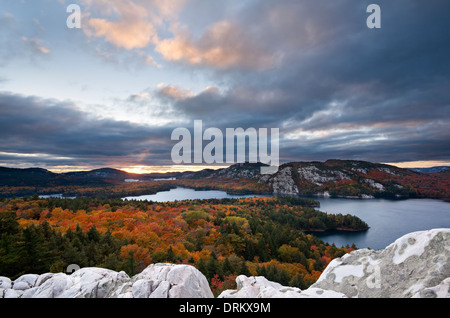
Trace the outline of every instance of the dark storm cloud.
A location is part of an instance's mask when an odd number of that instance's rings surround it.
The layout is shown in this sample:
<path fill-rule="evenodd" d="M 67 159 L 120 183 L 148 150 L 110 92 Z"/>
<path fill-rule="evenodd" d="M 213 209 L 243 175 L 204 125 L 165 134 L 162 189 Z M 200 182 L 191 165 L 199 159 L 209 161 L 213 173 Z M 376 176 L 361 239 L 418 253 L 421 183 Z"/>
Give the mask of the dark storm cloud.
<path fill-rule="evenodd" d="M 268 1 L 256 2 L 234 18 L 242 25 L 245 20 L 248 26 L 247 35 L 252 33 L 255 41 L 265 42 L 266 54 L 280 57 L 279 62 L 267 71 L 254 72 L 231 70 L 216 70 L 216 77 L 227 84 L 228 90 L 207 92 L 181 98 L 172 98 L 172 105 L 182 114 L 192 119 L 203 119 L 209 126 L 228 127 L 280 127 L 282 136 L 301 130 L 312 135 L 316 132 L 328 131 L 323 138 L 315 137 L 287 140 L 281 144 L 281 154 L 288 160 L 307 158 L 366 158 L 376 161 L 450 159 L 448 126 L 450 117 L 450 43 L 448 35 L 450 21 L 447 17 L 450 4 L 445 0 L 423 1 L 401 1 L 377 1 L 382 10 L 382 29 L 368 29 L 366 25 L 366 6 L 373 2 L 337 1 Z"/>
<path fill-rule="evenodd" d="M 115 164 L 160 164 L 170 159 L 170 140 L 171 128 L 154 128 L 113 120 L 92 118 L 86 113 L 79 110 L 74 103 L 49 100 L 6 93 L 0 93 L 0 138 L 2 142 L 0 148 L 4 160 L 11 160 L 16 156 L 18 160 L 24 160 L 32 158 L 36 161 L 58 164 L 83 164 L 102 165 L 106 163 Z M 42 156 L 32 157 L 36 155 L 43 154 Z"/>

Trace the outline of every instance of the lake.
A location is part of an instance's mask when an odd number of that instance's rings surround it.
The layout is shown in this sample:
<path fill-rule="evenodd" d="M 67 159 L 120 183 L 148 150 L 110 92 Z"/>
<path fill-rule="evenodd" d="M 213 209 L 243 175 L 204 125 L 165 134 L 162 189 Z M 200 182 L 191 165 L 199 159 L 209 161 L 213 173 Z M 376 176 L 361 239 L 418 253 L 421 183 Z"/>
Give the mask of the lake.
<path fill-rule="evenodd" d="M 333 198 L 313 198 L 321 203 L 318 210 L 332 214 L 349 214 L 357 216 L 370 225 L 369 231 L 361 232 L 335 232 L 315 233 L 316 236 L 329 243 L 340 247 L 354 243 L 359 248 L 383 249 L 398 238 L 410 232 L 440 228 L 450 228 L 450 204 L 440 200 L 424 199 L 391 200 L 381 199 L 355 199 Z M 176 188 L 169 191 L 164 191 L 154 194 L 122 198 L 130 200 L 147 200 L 157 202 L 163 202 L 179 200 L 236 198 L 257 197 L 262 195 L 230 195 L 225 192 L 212 190 L 200 191 L 183 188 Z"/>
<path fill-rule="evenodd" d="M 367 247 L 378 250 L 383 249 L 398 238 L 411 232 L 431 229 L 436 228 L 450 228 L 450 204 L 440 200 L 424 199 L 391 200 L 381 199 L 354 199 L 332 198 L 319 198 L 320 206 L 318 210 L 332 214 L 349 214 L 357 216 L 364 221 L 370 226 L 370 230 L 363 232 L 348 232 L 320 233 L 315 235 L 326 242 L 333 243 L 337 246 L 342 246 L 354 242 L 358 248 L 363 248 Z"/>
<path fill-rule="evenodd" d="M 259 197 L 262 195 L 230 195 L 223 191 L 213 190 L 197 190 L 185 188 L 177 187 L 179 188 L 172 189 L 168 191 L 162 191 L 152 195 L 130 196 L 121 199 L 136 200 L 145 200 L 157 202 L 169 202 L 186 200 L 203 199 L 215 199 L 234 198 L 238 198 Z"/>

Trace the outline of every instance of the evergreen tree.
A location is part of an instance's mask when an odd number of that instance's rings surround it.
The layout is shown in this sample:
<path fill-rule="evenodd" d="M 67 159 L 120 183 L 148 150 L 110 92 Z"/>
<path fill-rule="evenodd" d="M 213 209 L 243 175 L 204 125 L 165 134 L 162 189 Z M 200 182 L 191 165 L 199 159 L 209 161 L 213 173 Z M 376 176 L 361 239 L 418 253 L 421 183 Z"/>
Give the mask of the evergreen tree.
<path fill-rule="evenodd" d="M 252 261 L 254 258 L 256 254 L 255 249 L 251 240 L 245 239 L 245 245 L 244 258 L 247 260 Z"/>
<path fill-rule="evenodd" d="M 246 264 L 245 260 L 243 260 L 239 269 L 239 275 L 251 276 L 251 274 Z"/>
<path fill-rule="evenodd" d="M 199 261 L 196 266 L 197 268 L 206 278 L 207 273 L 208 275 L 206 265 L 203 259 L 201 257 Z"/>
<path fill-rule="evenodd" d="M 134 259 L 134 253 L 135 252 L 131 251 L 129 253 L 128 266 L 128 273 L 130 276 L 134 276 L 135 274 L 135 269 L 136 263 Z"/>
<path fill-rule="evenodd" d="M 270 260 L 270 256 L 267 248 L 267 244 L 265 239 L 263 238 L 265 237 L 261 237 L 258 241 L 257 246 L 257 250 L 256 254 L 258 255 L 261 262 L 266 262 Z"/>
<path fill-rule="evenodd" d="M 289 286 L 295 287 L 299 288 L 303 290 L 303 289 L 307 289 L 309 287 L 304 280 L 302 275 L 300 274 L 298 274 L 290 281 Z"/>
<path fill-rule="evenodd" d="M 86 242 L 86 236 L 82 229 L 81 228 L 79 224 L 77 224 L 74 234 L 76 238 L 77 237 L 81 244 L 85 244 Z"/>
<path fill-rule="evenodd" d="M 290 277 L 286 272 L 286 271 L 281 268 L 278 268 L 277 274 L 276 276 L 276 280 L 274 280 L 284 286 L 288 286 L 291 278 Z"/>
<path fill-rule="evenodd" d="M 166 257 L 167 261 L 172 263 L 176 262 L 176 257 L 173 251 L 172 246 L 170 246 L 168 252 L 167 250 L 167 255 Z"/>
<path fill-rule="evenodd" d="M 100 241 L 100 234 L 97 230 L 95 226 L 95 225 L 88 230 L 87 235 L 87 239 L 92 242 L 96 242 L 96 243 Z"/>
<path fill-rule="evenodd" d="M 223 275 L 226 276 L 230 275 L 234 273 L 234 270 L 228 258 L 225 258 L 224 262 L 222 266 Z"/>
<path fill-rule="evenodd" d="M 263 276 L 267 278 L 267 275 L 266 268 L 263 264 L 262 266 L 257 266 L 257 275 L 259 276 Z"/>
<path fill-rule="evenodd" d="M 207 275 L 205 275 L 209 281 L 213 278 L 215 274 L 218 274 L 220 279 L 223 279 L 223 273 L 220 265 L 215 253 L 213 252 L 212 252 L 208 261 L 206 264 L 206 267 Z"/>
<path fill-rule="evenodd" d="M 17 220 L 16 213 L 14 212 L 7 211 L 5 212 L 1 212 L 0 215 L 0 233 L 7 233 L 11 235 L 14 235 L 19 234 L 20 230 L 19 229 L 19 224 Z"/>
<path fill-rule="evenodd" d="M 44 256 L 44 251 L 42 247 L 44 240 L 43 236 L 37 230 L 33 225 L 23 230 L 23 237 L 24 241 L 22 250 L 21 251 L 23 262 L 24 270 L 29 273 L 36 272 L 41 272 L 46 270 L 42 263 L 42 259 Z"/>

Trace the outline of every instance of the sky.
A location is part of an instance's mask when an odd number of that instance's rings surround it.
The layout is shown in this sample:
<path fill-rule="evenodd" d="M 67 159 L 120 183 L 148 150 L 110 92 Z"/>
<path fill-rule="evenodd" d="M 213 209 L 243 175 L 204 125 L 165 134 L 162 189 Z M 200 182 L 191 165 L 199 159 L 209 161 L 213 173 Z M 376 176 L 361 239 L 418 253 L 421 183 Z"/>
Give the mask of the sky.
<path fill-rule="evenodd" d="M 280 163 L 296 161 L 324 161 L 330 159 L 364 160 L 413 167 L 450 165 L 450 25 L 448 0 L 337 0 L 226 0 L 0 0 L 0 166 L 24 168 L 40 167 L 58 172 L 110 167 L 136 172 L 198 170 L 206 167 L 221 168 L 224 164 L 175 165 L 170 154 L 177 141 L 171 140 L 173 129 L 184 127 L 193 132 L 194 120 L 202 120 L 203 128 L 213 127 L 225 132 L 227 128 L 278 128 L 280 132 Z M 381 10 L 381 28 L 367 28 L 367 5 L 377 3 Z M 69 28 L 67 6 L 77 3 L 81 10 L 81 28 Z"/>

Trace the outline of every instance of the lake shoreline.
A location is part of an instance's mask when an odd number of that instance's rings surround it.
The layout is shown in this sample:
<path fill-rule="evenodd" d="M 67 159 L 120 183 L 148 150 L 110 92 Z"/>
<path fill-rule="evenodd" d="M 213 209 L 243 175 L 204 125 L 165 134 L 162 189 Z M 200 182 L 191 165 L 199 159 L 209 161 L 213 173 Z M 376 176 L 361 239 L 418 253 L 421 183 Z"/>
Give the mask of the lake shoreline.
<path fill-rule="evenodd" d="M 369 230 L 370 228 L 370 226 L 366 228 L 356 229 L 346 227 L 342 227 L 333 229 L 311 229 L 303 230 L 304 233 L 308 234 L 321 233 L 325 234 L 326 233 L 337 232 L 335 233 L 344 232 L 364 232 Z"/>

